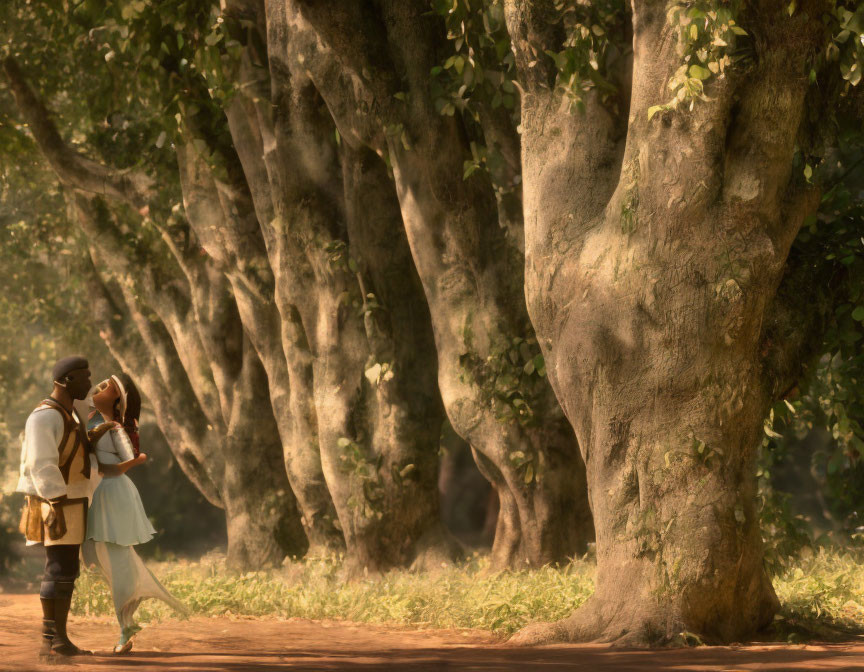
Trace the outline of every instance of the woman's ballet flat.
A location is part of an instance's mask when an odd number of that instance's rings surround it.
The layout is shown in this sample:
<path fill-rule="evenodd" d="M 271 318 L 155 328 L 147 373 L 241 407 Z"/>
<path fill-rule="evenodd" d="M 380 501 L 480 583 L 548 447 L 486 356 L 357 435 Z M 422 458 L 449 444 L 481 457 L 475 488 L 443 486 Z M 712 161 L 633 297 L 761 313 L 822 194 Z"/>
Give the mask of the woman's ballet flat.
<path fill-rule="evenodd" d="M 115 655 L 121 655 L 130 652 L 133 646 L 133 640 L 129 640 L 121 645 L 116 645 L 113 650 Z"/>
<path fill-rule="evenodd" d="M 115 654 L 119 655 L 127 653 L 132 649 L 133 644 L 132 637 L 143 628 L 135 624 L 122 629 L 121 636 L 113 650 Z"/>

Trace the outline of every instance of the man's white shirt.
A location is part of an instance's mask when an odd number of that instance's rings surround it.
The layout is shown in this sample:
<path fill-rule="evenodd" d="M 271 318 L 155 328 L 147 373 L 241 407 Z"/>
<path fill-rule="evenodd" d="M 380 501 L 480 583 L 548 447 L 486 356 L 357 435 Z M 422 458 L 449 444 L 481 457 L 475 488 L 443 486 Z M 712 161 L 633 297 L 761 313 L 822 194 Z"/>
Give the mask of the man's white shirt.
<path fill-rule="evenodd" d="M 65 495 L 70 499 L 91 496 L 92 486 L 87 480 L 79 481 L 67 486 L 59 469 L 59 444 L 64 432 L 64 421 L 59 411 L 52 408 L 41 408 L 33 411 L 27 419 L 21 455 L 20 476 L 16 491 L 31 495 L 36 495 L 44 499 L 54 499 Z M 98 466 L 95 457 L 90 454 L 91 474 L 96 473 Z M 73 411 L 74 417 L 78 419 L 77 413 Z"/>

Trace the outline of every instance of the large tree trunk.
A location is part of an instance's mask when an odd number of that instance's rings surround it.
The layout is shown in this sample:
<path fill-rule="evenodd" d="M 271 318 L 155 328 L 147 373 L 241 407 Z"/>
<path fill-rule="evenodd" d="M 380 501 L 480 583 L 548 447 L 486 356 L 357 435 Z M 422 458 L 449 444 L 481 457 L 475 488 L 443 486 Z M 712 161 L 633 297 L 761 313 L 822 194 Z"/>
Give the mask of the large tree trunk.
<path fill-rule="evenodd" d="M 288 553 L 297 558 L 302 557 L 307 549 L 308 542 L 286 474 L 281 440 L 271 408 L 266 376 L 254 348 L 248 342 L 244 345 L 242 370 L 234 390 L 236 397 L 229 420 L 223 450 L 225 454 L 225 473 L 222 494 L 228 525 L 228 558 L 231 565 L 243 567 L 258 567 L 267 562 L 280 562 Z"/>
<path fill-rule="evenodd" d="M 546 63 L 532 66 L 537 50 L 558 48 L 549 20 L 552 3 L 508 2 L 508 20 L 525 91 L 522 107 L 527 299 L 555 392 L 576 431 L 585 461 L 597 535 L 596 594 L 568 619 L 557 624 L 531 626 L 516 639 L 522 642 L 601 639 L 627 643 L 667 643 L 685 630 L 715 641 L 741 641 L 769 623 L 778 604 L 764 567 L 755 498 L 754 453 L 773 391 L 765 384 L 762 320 L 775 292 L 791 242 L 806 213 L 816 207 L 811 192 L 790 178 L 795 137 L 801 119 L 806 85 L 802 63 L 812 44 L 806 19 L 768 13 L 746 27 L 756 35 L 758 65 L 745 77 L 727 71 L 690 110 L 661 113 L 649 121 L 648 108 L 664 100 L 667 81 L 680 64 L 675 39 L 662 4 L 633 3 L 632 98 L 627 112 L 625 90 L 619 116 L 589 93 L 584 113 L 569 114 Z"/>
<path fill-rule="evenodd" d="M 355 202 L 343 203 L 343 194 L 328 193 L 340 180 L 339 159 L 332 144 L 332 126 L 317 114 L 317 93 L 300 79 L 288 98 L 278 89 L 285 83 L 276 81 L 277 99 L 287 118 L 275 125 L 277 154 L 268 162 L 274 192 L 279 192 L 274 256 L 281 261 L 276 283 L 282 283 L 282 315 L 298 313 L 313 357 L 314 398 L 324 474 L 345 536 L 350 571 L 375 571 L 412 562 L 437 528 L 437 430 L 441 419 L 433 380 L 423 369 L 434 371 L 434 354 L 420 311 L 405 315 L 398 305 L 377 304 L 386 295 L 395 296 L 400 289 L 411 298 L 411 265 L 392 252 L 385 257 L 386 242 L 372 259 L 365 259 L 352 237 L 386 225 L 389 243 L 399 245 L 398 222 L 383 202 L 370 211 L 363 206 L 362 195 L 354 196 L 353 187 L 368 187 L 369 176 L 353 155 L 344 154 L 346 192 Z M 286 263 L 305 270 L 304 283 L 292 284 L 297 272 L 286 273 Z M 297 169 L 288 168 L 292 156 L 306 159 Z M 374 314 L 375 310 L 389 311 L 390 325 Z M 407 330 L 405 317 L 416 319 Z M 366 252 L 376 252 L 366 239 Z M 380 263 L 377 274 L 368 270 Z"/>
<path fill-rule="evenodd" d="M 382 14 L 348 1 L 325 8 L 314 3 L 298 2 L 299 12 L 292 13 L 293 38 L 343 135 L 350 143 L 368 145 L 391 162 L 404 225 L 431 314 L 438 356 L 438 380 L 446 411 L 454 429 L 481 455 L 480 468 L 498 491 L 502 505 L 493 553 L 495 567 L 539 565 L 563 560 L 582 550 L 592 534 L 582 465 L 574 437 L 546 382 L 532 371 L 536 348 L 524 305 L 520 253 L 499 223 L 497 207 L 492 191 L 475 181 L 464 182 L 462 173 L 468 143 L 456 120 L 436 114 L 428 83 L 430 67 L 436 66 L 441 35 L 419 6 L 383 2 Z M 406 83 L 409 89 L 405 104 L 394 97 Z M 317 39 L 308 39 L 309 23 L 314 29 Z"/>

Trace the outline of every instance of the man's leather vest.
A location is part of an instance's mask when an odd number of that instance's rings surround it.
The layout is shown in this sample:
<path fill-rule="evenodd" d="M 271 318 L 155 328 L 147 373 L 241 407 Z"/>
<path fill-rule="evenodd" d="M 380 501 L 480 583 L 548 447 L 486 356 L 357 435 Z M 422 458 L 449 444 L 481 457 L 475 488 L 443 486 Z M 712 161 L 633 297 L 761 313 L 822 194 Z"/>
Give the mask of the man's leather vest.
<path fill-rule="evenodd" d="M 84 425 L 77 418 L 77 414 L 71 415 L 62 405 L 50 398 L 46 398 L 36 409 L 52 408 L 60 412 L 64 423 L 64 432 L 58 447 L 58 465 L 67 486 L 73 483 L 80 482 L 90 478 L 89 443 Z"/>

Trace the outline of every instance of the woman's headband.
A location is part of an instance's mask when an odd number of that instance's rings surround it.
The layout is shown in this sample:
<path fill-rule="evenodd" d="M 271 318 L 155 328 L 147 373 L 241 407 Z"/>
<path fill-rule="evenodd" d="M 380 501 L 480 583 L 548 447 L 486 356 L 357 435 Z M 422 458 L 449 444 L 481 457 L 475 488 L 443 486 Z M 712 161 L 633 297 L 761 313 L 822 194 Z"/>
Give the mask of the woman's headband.
<path fill-rule="evenodd" d="M 120 412 L 121 422 L 125 422 L 125 417 L 127 402 L 127 392 L 124 386 L 120 380 L 116 375 L 112 375 L 111 378 L 117 387 L 120 394 L 119 398 L 120 404 Z"/>

